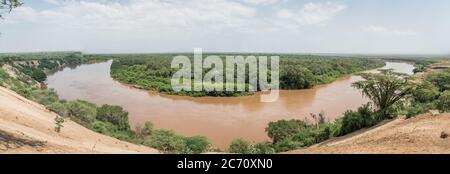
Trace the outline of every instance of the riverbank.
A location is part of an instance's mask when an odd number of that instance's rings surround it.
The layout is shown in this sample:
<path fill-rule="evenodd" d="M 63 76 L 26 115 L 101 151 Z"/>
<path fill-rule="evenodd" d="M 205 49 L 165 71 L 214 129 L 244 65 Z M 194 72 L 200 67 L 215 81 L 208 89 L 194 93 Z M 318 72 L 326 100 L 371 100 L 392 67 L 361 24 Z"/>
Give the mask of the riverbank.
<path fill-rule="evenodd" d="M 400 118 L 393 120 L 384 122 L 374 127 L 358 131 L 345 136 L 332 139 L 323 143 L 318 144 L 305 149 L 286 152 L 289 154 L 371 154 L 450 154 L 450 138 L 446 136 L 450 133 L 450 113 L 445 113 L 443 114 L 423 114 L 410 119 Z"/>
<path fill-rule="evenodd" d="M 6 88 L 0 87 L 0 153 L 128 153 L 160 153 L 155 149 L 125 142 L 92 131 L 72 121 L 68 120 L 64 123 L 64 127 L 60 133 L 54 132 L 56 114 L 49 111 L 43 106 L 27 99 Z"/>

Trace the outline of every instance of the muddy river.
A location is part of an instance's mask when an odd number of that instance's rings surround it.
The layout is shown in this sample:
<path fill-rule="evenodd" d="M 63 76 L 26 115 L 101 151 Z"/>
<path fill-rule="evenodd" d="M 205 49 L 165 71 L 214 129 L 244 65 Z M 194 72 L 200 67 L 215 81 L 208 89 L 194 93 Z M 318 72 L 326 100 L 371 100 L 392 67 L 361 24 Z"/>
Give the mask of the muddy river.
<path fill-rule="evenodd" d="M 242 138 L 256 142 L 269 140 L 264 130 L 269 122 L 282 119 L 310 119 L 310 113 L 318 113 L 323 111 L 329 120 L 339 117 L 347 110 L 354 109 L 369 101 L 361 95 L 359 91 L 351 87 L 352 83 L 362 79 L 358 76 L 350 75 L 343 77 L 332 83 L 305 90 L 280 91 L 279 101 L 272 103 L 261 103 L 259 95 L 242 97 L 224 98 L 206 97 L 200 98 L 169 96 L 132 88 L 115 81 L 109 76 L 112 61 L 100 63 L 84 65 L 73 68 L 65 68 L 49 76 L 47 82 L 48 86 L 55 89 L 62 99 L 71 100 L 81 99 L 100 104 L 120 105 L 130 112 L 130 121 L 132 128 L 147 121 L 153 122 L 157 128 L 170 129 L 175 131 L 179 134 L 188 136 L 197 135 L 203 135 L 208 137 L 215 147 L 225 149 L 234 138 Z M 387 62 L 386 68 L 393 69 L 398 72 L 412 74 L 413 66 L 406 63 Z"/>

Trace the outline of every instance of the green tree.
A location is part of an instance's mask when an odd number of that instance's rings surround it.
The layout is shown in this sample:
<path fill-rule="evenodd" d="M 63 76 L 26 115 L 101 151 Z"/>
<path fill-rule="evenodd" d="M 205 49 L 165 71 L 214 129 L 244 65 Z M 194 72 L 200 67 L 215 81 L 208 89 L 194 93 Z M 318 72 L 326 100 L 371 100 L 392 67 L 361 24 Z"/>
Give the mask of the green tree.
<path fill-rule="evenodd" d="M 429 81 L 438 87 L 439 87 L 440 91 L 450 90 L 450 70 L 446 70 L 441 72 L 436 72 L 429 75 L 426 80 Z"/>
<path fill-rule="evenodd" d="M 356 112 L 352 111 L 348 111 L 344 113 L 344 117 L 342 119 L 342 123 L 340 133 L 340 135 L 345 135 L 352 132 L 359 130 L 363 128 L 371 126 L 375 124 L 375 114 L 372 110 L 370 104 L 367 104 L 359 108 Z"/>
<path fill-rule="evenodd" d="M 144 145 L 155 148 L 162 151 L 170 153 L 178 153 L 182 152 L 185 148 L 185 143 L 182 137 L 176 135 L 174 131 L 168 130 L 155 130 L 152 135 L 153 136 L 147 136 L 143 143 Z"/>
<path fill-rule="evenodd" d="M 281 120 L 274 122 L 270 122 L 265 130 L 270 138 L 271 138 L 273 143 L 275 144 L 279 142 L 289 138 L 296 134 L 307 127 L 309 126 L 303 121 L 301 120 Z"/>
<path fill-rule="evenodd" d="M 250 143 L 242 139 L 236 139 L 232 141 L 229 147 L 229 151 L 230 153 L 247 154 L 251 154 L 252 152 L 252 147 Z"/>
<path fill-rule="evenodd" d="M 142 132 L 143 134 L 149 136 L 147 135 L 151 135 L 154 130 L 154 126 L 152 122 L 145 122 L 144 126 L 142 130 Z"/>
<path fill-rule="evenodd" d="M 443 111 L 444 112 L 449 112 L 450 110 L 450 90 L 445 90 L 447 91 L 444 91 L 441 95 L 438 100 L 438 106 L 439 110 Z"/>
<path fill-rule="evenodd" d="M 438 88 L 432 84 L 426 81 L 418 85 L 417 86 L 413 92 L 413 96 L 415 101 L 423 103 L 429 102 L 433 101 L 438 98 L 440 93 L 439 88 Z"/>
<path fill-rule="evenodd" d="M 92 126 L 91 125 L 95 120 L 97 112 L 97 106 L 94 104 L 84 101 L 78 100 L 76 101 L 72 101 L 65 104 L 67 109 L 67 115 L 72 118 L 76 122 L 88 127 Z"/>
<path fill-rule="evenodd" d="M 184 138 L 185 142 L 185 148 L 184 153 L 188 153 L 199 154 L 207 151 L 211 146 L 210 142 L 208 141 L 207 137 L 201 136 L 195 136 L 191 137 L 188 137 Z"/>
<path fill-rule="evenodd" d="M 130 128 L 128 116 L 128 112 L 124 110 L 123 109 L 123 108 L 119 106 L 104 105 L 97 109 L 97 114 L 96 118 L 101 121 L 113 123 L 113 124 L 118 126 L 120 130 L 129 130 Z"/>
<path fill-rule="evenodd" d="M 354 83 L 353 86 L 361 91 L 366 97 L 370 98 L 377 108 L 380 114 L 378 119 L 382 120 L 388 118 L 392 117 L 389 110 L 391 106 L 392 106 L 409 95 L 410 95 L 413 89 L 410 84 L 409 79 L 410 79 L 406 74 L 396 73 L 391 70 L 385 70 L 378 73 L 366 73 L 361 75 L 365 80 Z"/>
<path fill-rule="evenodd" d="M 21 1 L 17 0 L 0 0 L 0 10 L 8 10 L 9 13 L 11 10 L 20 6 L 23 4 Z M 2 15 L 2 14 L 0 14 L 0 18 L 4 17 Z"/>
<path fill-rule="evenodd" d="M 59 116 L 56 116 L 54 120 L 55 120 L 55 131 L 58 133 L 60 133 L 62 127 L 64 127 L 63 125 L 64 121 L 65 121 L 63 117 Z"/>

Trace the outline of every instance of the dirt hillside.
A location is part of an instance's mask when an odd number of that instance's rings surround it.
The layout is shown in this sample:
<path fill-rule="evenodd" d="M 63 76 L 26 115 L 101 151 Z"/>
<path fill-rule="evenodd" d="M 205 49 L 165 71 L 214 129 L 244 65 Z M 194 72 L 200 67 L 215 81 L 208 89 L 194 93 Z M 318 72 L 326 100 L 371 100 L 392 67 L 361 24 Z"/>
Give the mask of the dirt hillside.
<path fill-rule="evenodd" d="M 70 120 L 66 120 L 60 134 L 54 131 L 55 124 L 54 119 L 56 115 L 37 103 L 28 100 L 8 89 L 0 87 L 0 153 L 159 153 L 154 149 L 125 142 L 94 132 Z"/>
<path fill-rule="evenodd" d="M 334 154 L 345 154 L 349 153 L 354 154 L 366 153 L 397 154 L 430 154 L 441 153 L 450 154 L 450 137 L 448 137 L 450 133 L 450 113 L 437 115 L 425 114 L 409 119 L 400 118 L 375 127 L 370 129 L 364 130 L 319 144 L 306 149 L 292 151 L 288 153 L 310 154 L 311 153 Z"/>

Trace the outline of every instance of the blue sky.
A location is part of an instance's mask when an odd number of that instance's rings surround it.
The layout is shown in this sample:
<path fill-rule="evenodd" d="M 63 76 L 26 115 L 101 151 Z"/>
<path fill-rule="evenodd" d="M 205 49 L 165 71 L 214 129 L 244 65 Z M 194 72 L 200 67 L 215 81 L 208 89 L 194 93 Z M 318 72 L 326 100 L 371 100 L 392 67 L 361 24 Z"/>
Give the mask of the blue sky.
<path fill-rule="evenodd" d="M 189 0 L 86 0 L 82 1 L 68 0 L 26 0 L 24 6 L 14 10 L 11 14 L 6 14 L 5 19 L 0 21 L 0 52 L 19 52 L 76 50 L 94 53 L 139 53 L 162 52 L 192 52 L 194 48 L 202 48 L 206 51 L 233 52 L 271 52 L 294 53 L 357 53 L 380 54 L 450 54 L 450 2 L 446 0 L 427 1 L 423 0 L 301 0 Z"/>

